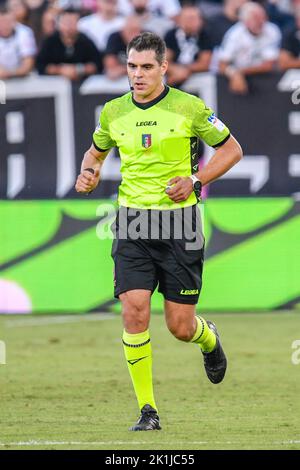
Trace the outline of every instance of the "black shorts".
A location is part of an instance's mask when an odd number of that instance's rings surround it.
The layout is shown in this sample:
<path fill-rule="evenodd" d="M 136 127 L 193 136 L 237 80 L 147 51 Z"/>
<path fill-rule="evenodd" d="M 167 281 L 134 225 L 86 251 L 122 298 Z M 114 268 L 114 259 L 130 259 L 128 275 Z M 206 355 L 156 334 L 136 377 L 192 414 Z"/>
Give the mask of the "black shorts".
<path fill-rule="evenodd" d="M 132 209 L 121 207 L 111 228 L 114 235 L 112 250 L 112 255 L 115 265 L 114 294 L 117 299 L 120 294 L 133 289 L 146 289 L 152 292 L 158 287 L 158 291 L 162 293 L 165 299 L 184 304 L 197 304 L 202 285 L 202 275 L 204 256 L 204 239 L 199 208 L 195 205 L 188 208 L 164 211 Z"/>

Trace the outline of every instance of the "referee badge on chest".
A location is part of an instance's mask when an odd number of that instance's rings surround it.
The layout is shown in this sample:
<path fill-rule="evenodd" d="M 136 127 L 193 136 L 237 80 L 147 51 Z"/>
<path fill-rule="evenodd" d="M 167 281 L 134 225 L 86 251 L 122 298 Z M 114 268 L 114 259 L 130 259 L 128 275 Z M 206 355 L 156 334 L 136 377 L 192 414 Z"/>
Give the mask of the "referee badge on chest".
<path fill-rule="evenodd" d="M 151 147 L 152 143 L 152 135 L 150 134 L 142 134 L 142 146 L 147 149 L 147 148 Z"/>

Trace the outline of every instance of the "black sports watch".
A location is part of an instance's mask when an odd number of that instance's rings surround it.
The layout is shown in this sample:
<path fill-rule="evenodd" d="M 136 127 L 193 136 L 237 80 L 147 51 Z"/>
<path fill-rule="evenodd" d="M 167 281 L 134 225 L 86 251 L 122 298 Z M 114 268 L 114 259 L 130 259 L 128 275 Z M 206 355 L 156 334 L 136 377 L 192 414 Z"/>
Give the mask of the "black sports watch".
<path fill-rule="evenodd" d="M 201 196 L 202 184 L 200 180 L 194 175 L 192 175 L 188 178 L 191 178 L 193 185 L 194 192 L 198 200 L 200 200 Z"/>

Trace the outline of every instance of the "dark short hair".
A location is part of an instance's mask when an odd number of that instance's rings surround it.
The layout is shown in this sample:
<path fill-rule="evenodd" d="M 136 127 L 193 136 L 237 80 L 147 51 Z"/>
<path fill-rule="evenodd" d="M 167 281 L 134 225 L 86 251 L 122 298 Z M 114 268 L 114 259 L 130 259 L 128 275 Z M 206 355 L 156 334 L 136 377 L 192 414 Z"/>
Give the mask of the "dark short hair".
<path fill-rule="evenodd" d="M 130 50 L 134 48 L 137 52 L 141 52 L 147 50 L 151 50 L 155 51 L 156 61 L 161 65 L 165 59 L 166 51 L 166 45 L 164 41 L 161 37 L 154 33 L 150 32 L 144 32 L 132 39 L 127 46 L 127 57 Z"/>

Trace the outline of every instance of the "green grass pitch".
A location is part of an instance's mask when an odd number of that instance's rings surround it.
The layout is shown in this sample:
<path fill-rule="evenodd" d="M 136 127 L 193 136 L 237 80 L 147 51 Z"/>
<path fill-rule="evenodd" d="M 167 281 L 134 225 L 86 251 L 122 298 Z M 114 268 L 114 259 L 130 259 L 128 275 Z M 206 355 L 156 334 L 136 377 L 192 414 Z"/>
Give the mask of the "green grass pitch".
<path fill-rule="evenodd" d="M 197 346 L 180 342 L 172 337 L 167 330 L 162 316 L 153 314 L 150 328 L 153 348 L 155 392 L 163 431 L 134 433 L 127 431 L 139 414 L 126 366 L 120 338 L 122 329 L 120 316 L 36 316 L 0 317 L 0 339 L 6 343 L 7 363 L 0 366 L 0 417 L 0 449 L 152 449 L 300 449 L 299 402 L 300 365 L 292 365 L 293 341 L 300 338 L 299 317 L 297 313 L 277 312 L 249 314 L 212 314 L 203 316 L 216 322 L 229 360 L 228 372 L 222 385 L 213 385 L 207 380 L 203 367 L 202 356 Z"/>

